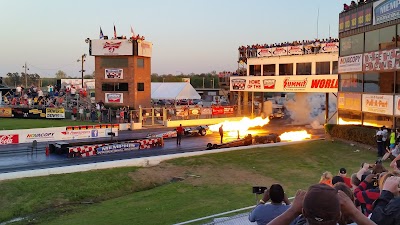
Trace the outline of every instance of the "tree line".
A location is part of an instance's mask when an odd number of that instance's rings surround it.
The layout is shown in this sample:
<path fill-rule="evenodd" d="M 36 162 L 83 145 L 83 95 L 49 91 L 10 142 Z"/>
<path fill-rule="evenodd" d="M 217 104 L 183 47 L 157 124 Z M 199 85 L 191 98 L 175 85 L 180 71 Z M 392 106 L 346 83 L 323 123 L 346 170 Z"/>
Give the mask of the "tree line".
<path fill-rule="evenodd" d="M 156 73 L 151 74 L 151 82 L 181 82 L 186 80 L 183 78 L 189 78 L 191 85 L 195 88 L 219 88 L 218 75 L 215 70 L 211 72 L 196 74 L 195 73 L 185 74 L 182 73 L 178 75 L 166 74 L 160 75 Z M 3 84 L 4 84 L 10 87 L 15 87 L 19 85 L 26 86 L 30 86 L 32 85 L 42 87 L 52 84 L 55 85 L 58 79 L 64 79 L 73 78 L 78 79 L 82 77 L 74 77 L 68 76 L 64 71 L 60 70 L 55 73 L 54 78 L 45 78 L 36 73 L 20 73 L 16 72 L 12 73 L 11 72 L 7 73 L 5 77 L 3 77 Z M 91 74 L 84 75 L 84 79 L 91 79 L 95 78 L 95 71 Z"/>

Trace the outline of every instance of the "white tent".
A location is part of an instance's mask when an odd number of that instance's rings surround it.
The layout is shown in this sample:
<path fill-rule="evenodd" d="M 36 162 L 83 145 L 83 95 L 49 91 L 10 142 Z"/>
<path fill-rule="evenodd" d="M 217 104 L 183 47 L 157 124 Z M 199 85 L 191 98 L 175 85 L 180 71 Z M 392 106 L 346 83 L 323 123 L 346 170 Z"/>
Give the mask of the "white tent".
<path fill-rule="evenodd" d="M 154 99 L 180 100 L 183 99 L 201 99 L 201 97 L 189 82 L 168 82 L 164 83 L 152 82 L 151 85 L 151 98 Z"/>

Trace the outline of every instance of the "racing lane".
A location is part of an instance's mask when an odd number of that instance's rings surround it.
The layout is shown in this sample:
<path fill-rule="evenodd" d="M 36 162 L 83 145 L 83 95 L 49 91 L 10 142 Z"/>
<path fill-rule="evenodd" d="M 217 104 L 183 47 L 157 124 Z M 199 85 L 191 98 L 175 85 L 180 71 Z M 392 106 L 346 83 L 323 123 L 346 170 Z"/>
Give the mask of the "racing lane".
<path fill-rule="evenodd" d="M 45 156 L 45 146 L 49 143 L 38 143 L 38 152 L 28 153 L 27 149 L 30 144 L 23 144 L 2 146 L 0 152 L 0 173 L 4 173 L 18 171 L 23 171 L 37 169 L 93 163 L 135 158 L 140 158 L 152 156 L 172 154 L 185 152 L 189 152 L 205 150 L 207 143 L 220 143 L 220 138 L 218 132 L 204 136 L 194 137 L 183 137 L 181 146 L 176 146 L 176 138 L 165 139 L 163 148 L 143 149 L 145 150 L 116 153 L 112 154 L 98 155 L 85 158 L 67 158 L 64 156 L 52 155 L 48 157 Z M 282 133 L 288 131 L 298 131 L 306 128 L 303 126 L 292 126 L 286 125 L 284 126 L 280 125 L 268 125 L 263 128 L 251 130 L 252 133 L 257 133 L 260 135 L 265 135 L 271 133 Z M 143 138 L 149 133 L 160 133 L 171 130 L 171 128 L 155 128 L 132 131 L 123 131 L 119 133 L 119 137 L 114 139 L 123 138 Z M 312 134 L 314 138 L 319 138 L 323 136 L 324 130 L 313 130 L 305 129 Z M 224 137 L 224 142 L 226 142 L 237 139 L 237 137 Z M 81 140 L 74 140 L 80 142 Z"/>

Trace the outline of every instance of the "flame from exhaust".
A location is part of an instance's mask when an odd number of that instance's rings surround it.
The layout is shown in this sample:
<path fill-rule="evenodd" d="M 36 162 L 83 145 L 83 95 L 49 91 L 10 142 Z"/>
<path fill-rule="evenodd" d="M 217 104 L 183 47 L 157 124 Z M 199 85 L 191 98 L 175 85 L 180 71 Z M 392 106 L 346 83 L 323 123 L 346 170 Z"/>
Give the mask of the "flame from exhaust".
<path fill-rule="evenodd" d="M 257 117 L 253 119 L 247 118 L 249 117 L 245 117 L 238 121 L 227 121 L 229 120 L 224 121 L 224 122 L 209 126 L 209 129 L 214 132 L 219 132 L 219 129 L 222 124 L 224 132 L 227 132 L 229 136 L 234 136 L 232 137 L 238 136 L 238 130 L 240 135 L 241 136 L 246 135 L 249 128 L 260 126 L 263 126 L 269 123 L 269 119 L 268 117 L 264 119 L 261 117 Z"/>
<path fill-rule="evenodd" d="M 282 141 L 298 141 L 302 140 L 309 139 L 311 138 L 311 134 L 308 134 L 306 130 L 301 130 L 303 131 L 298 131 L 286 132 L 280 135 L 280 137 Z"/>

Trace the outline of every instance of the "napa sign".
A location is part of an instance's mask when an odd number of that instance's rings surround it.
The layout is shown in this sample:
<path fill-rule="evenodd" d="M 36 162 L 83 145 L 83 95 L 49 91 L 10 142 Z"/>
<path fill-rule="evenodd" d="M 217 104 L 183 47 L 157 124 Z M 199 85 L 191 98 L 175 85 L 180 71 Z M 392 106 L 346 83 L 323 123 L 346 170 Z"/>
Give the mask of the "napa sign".
<path fill-rule="evenodd" d="M 373 11 L 374 12 L 373 23 L 374 25 L 379 24 L 393 20 L 400 18 L 400 0 L 379 0 L 381 1 L 374 2 Z"/>

